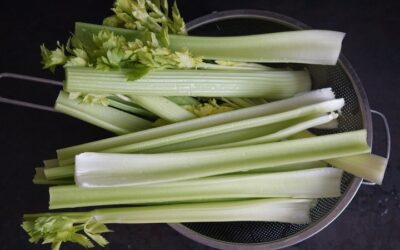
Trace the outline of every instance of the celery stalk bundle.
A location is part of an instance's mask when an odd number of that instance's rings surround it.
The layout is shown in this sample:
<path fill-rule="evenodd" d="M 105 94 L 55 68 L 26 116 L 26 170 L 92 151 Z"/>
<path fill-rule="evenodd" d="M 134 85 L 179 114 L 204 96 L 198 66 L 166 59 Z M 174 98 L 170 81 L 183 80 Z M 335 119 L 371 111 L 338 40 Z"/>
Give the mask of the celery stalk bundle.
<path fill-rule="evenodd" d="M 312 221 L 310 211 L 318 198 L 340 198 L 342 176 L 345 171 L 378 183 L 382 182 L 387 159 L 370 154 L 366 129 L 318 136 L 307 131 L 312 128 L 327 129 L 340 128 L 339 118 L 346 101 L 342 98 L 336 98 L 331 88 L 312 90 L 312 79 L 305 67 L 276 67 L 272 63 L 297 63 L 335 65 L 338 59 L 344 34 L 340 32 L 320 30 L 310 30 L 230 37 L 200 37 L 187 35 L 185 24 L 175 3 L 170 9 L 166 0 L 115 0 L 112 16 L 105 18 L 102 25 L 76 22 L 74 34 L 65 45 L 57 44 L 56 50 L 49 50 L 43 45 L 41 49 L 43 67 L 53 71 L 59 66 L 63 66 L 66 74 L 64 89 L 60 94 L 54 107 L 59 111 L 110 131 L 119 136 L 59 149 L 56 159 L 45 160 L 42 167 L 37 167 L 33 183 L 53 186 L 49 187 L 49 209 L 96 207 L 91 211 L 26 214 L 22 226 L 33 243 L 50 243 L 53 250 L 58 250 L 63 242 L 75 242 L 85 247 L 104 246 L 109 243 L 101 234 L 111 232 L 105 224 L 120 223 L 166 223 L 244 221 L 266 221 L 299 224 L 306 224 Z M 109 205 L 122 207 L 102 208 Z"/>

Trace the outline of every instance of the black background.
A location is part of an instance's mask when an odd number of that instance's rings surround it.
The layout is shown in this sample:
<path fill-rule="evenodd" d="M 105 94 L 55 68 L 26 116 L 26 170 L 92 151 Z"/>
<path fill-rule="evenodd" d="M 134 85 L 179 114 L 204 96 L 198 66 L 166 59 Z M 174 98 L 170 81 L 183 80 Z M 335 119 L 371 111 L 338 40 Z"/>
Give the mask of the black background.
<path fill-rule="evenodd" d="M 378 110 L 386 114 L 392 129 L 392 157 L 382 186 L 363 186 L 349 206 L 338 219 L 317 235 L 289 249 L 400 249 L 400 170 L 399 143 L 400 73 L 399 32 L 400 20 L 399 15 L 400 5 L 398 1 L 317 1 L 305 0 L 249 1 L 217 0 L 189 1 L 178 1 L 183 17 L 188 21 L 214 11 L 233 9 L 262 9 L 276 12 L 298 19 L 314 28 L 338 30 L 347 33 L 343 46 L 343 52 L 357 71 L 367 92 L 371 108 Z M 34 167 L 40 165 L 42 159 L 54 157 L 54 149 L 95 139 L 103 138 L 112 135 L 100 129 L 61 114 L 46 112 L 0 104 L 0 249 L 43 249 L 43 246 L 34 246 L 29 244 L 26 236 L 19 226 L 23 212 L 43 212 L 47 207 L 47 195 L 46 188 L 33 186 L 31 182 Z M 85 0 L 55 1 L 46 0 L 38 1 L 21 1 L 2 1 L 0 19 L 0 72 L 14 72 L 62 80 L 63 76 L 59 74 L 54 75 L 41 69 L 39 47 L 42 42 L 52 46 L 57 40 L 65 41 L 72 30 L 75 20 L 98 23 L 109 14 L 112 1 Z M 164 225 L 131 225 L 118 228 L 118 232 L 108 234 L 111 244 L 105 249 L 211 249 L 185 238 Z M 57 94 L 57 89 L 11 80 L 1 79 L 0 96 L 20 97 L 26 100 L 52 105 Z M 380 120 L 374 119 L 374 148 L 379 153 L 384 153 L 385 141 L 385 134 Z M 80 247 L 65 245 L 64 249 L 80 249 Z"/>

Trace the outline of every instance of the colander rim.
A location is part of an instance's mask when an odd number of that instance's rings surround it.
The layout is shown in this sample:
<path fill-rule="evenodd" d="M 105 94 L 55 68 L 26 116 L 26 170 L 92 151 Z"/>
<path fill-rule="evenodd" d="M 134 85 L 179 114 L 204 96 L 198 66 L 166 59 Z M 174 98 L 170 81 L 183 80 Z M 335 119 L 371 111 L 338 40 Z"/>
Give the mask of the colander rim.
<path fill-rule="evenodd" d="M 357 177 L 353 177 L 352 181 L 340 199 L 330 212 L 316 222 L 296 233 L 287 237 L 281 239 L 268 242 L 258 243 L 235 243 L 214 239 L 199 233 L 181 224 L 167 224 L 175 230 L 188 238 L 208 246 L 220 249 L 279 249 L 293 245 L 305 240 L 319 232 L 331 223 L 341 214 L 351 201 L 357 192 L 362 182 L 362 178 Z M 277 13 L 264 10 L 242 9 L 231 10 L 216 12 L 197 18 L 187 23 L 188 31 L 209 23 L 225 20 L 240 18 L 246 18 L 259 19 L 280 24 L 296 29 L 310 29 L 309 26 L 293 18 Z M 338 63 L 348 76 L 353 86 L 357 96 L 362 116 L 363 126 L 367 131 L 368 136 L 367 140 L 370 146 L 372 145 L 372 121 L 370 109 L 366 93 L 363 87 L 360 79 L 347 59 L 341 53 Z"/>

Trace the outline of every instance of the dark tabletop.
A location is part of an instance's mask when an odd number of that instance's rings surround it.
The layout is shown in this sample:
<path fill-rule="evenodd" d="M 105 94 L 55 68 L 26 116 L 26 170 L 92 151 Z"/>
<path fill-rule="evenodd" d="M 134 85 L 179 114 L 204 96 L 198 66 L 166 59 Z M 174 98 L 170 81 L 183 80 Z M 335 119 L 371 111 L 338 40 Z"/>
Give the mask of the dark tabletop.
<path fill-rule="evenodd" d="M 315 236 L 288 249 L 400 249 L 400 157 L 398 153 L 400 149 L 400 75 L 399 71 L 400 61 L 400 19 L 399 15 L 400 5 L 398 1 L 343 1 L 279 0 L 273 1 L 249 0 L 245 1 L 223 0 L 184 1 L 179 2 L 184 18 L 188 21 L 214 11 L 233 9 L 262 9 L 280 13 L 298 19 L 314 28 L 337 30 L 347 33 L 343 46 L 343 52 L 357 71 L 366 90 L 371 108 L 383 112 L 389 120 L 392 140 L 392 155 L 382 186 L 362 186 L 354 199 L 345 211 L 329 226 Z M 31 180 L 35 167 L 40 165 L 42 159 L 55 157 L 54 150 L 61 147 L 110 136 L 111 134 L 93 126 L 61 114 L 46 112 L 0 104 L 0 215 L 0 249 L 14 250 L 33 249 L 43 249 L 43 246 L 35 246 L 28 243 L 26 234 L 19 227 L 23 213 L 45 211 L 47 207 L 47 195 L 46 188 L 32 185 Z M 14 72 L 62 80 L 63 76 L 59 73 L 53 75 L 41 69 L 39 47 L 42 42 L 52 46 L 57 40 L 65 41 L 77 20 L 98 23 L 108 14 L 113 1 L 85 0 L 55 1 L 44 0 L 40 1 L 3 1 L 1 5 L 0 25 L 0 72 Z M 125 249 L 211 249 L 183 237 L 165 224 L 160 225 L 130 225 L 108 236 L 112 243 L 106 249 L 120 250 Z M 56 88 L 1 79 L 0 96 L 14 97 L 49 105 L 53 103 L 58 91 Z M 384 130 L 380 120 L 374 118 L 374 150 L 383 155 L 386 143 Z M 82 249 L 79 247 L 66 245 L 64 249 Z"/>

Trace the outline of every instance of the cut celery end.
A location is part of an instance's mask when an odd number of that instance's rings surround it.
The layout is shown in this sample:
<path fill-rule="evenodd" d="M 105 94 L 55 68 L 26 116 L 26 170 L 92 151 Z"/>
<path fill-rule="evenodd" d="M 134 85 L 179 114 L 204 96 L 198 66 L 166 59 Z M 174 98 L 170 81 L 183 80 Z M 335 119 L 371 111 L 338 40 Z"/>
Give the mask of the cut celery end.
<path fill-rule="evenodd" d="M 39 168 L 35 168 L 35 174 L 33 180 L 32 180 L 34 184 L 39 185 L 67 185 L 74 184 L 74 180 L 71 178 L 67 179 L 63 179 L 51 180 L 47 179 L 44 173 L 44 168 L 42 167 L 37 167 Z"/>
<path fill-rule="evenodd" d="M 59 165 L 58 159 L 50 159 L 46 160 L 43 160 L 43 163 L 45 168 L 49 168 L 58 167 Z"/>
<path fill-rule="evenodd" d="M 354 175 L 362 178 L 371 182 L 381 185 L 383 180 L 386 169 L 387 163 L 387 159 L 383 157 L 377 155 L 371 154 L 364 154 L 358 155 L 345 157 L 326 160 L 325 161 L 333 166 L 344 170 Z"/>
<path fill-rule="evenodd" d="M 74 176 L 74 166 L 72 165 L 68 166 L 64 166 L 53 168 L 45 168 L 44 170 L 44 174 L 47 180 L 56 180 L 66 178 L 70 178 Z"/>
<path fill-rule="evenodd" d="M 130 98 L 133 102 L 139 105 L 149 111 L 155 114 L 165 120 L 173 123 L 193 119 L 197 117 L 182 107 L 168 99 L 164 97 L 158 96 L 132 96 L 131 94 Z"/>
<path fill-rule="evenodd" d="M 93 188 L 82 188 L 75 186 L 70 186 L 52 187 L 49 189 L 50 199 L 50 209 L 70 208 L 77 207 L 131 204 L 152 204 L 169 202 L 172 203 L 189 202 L 199 202 L 216 200 L 231 199 L 270 198 L 274 197 L 301 198 L 317 198 L 340 197 L 340 185 L 343 170 L 327 167 L 279 173 L 268 173 L 227 175 L 161 184 L 127 187 Z"/>
<path fill-rule="evenodd" d="M 151 71 L 143 77 L 130 83 L 126 78 L 125 70 L 101 71 L 95 69 L 82 67 L 66 67 L 66 79 L 65 90 L 69 92 L 76 92 L 100 94 L 120 94 L 142 96 L 192 96 L 213 97 L 217 96 L 232 97 L 260 97 L 272 99 L 281 99 L 290 97 L 298 93 L 311 90 L 311 80 L 307 71 L 265 71 L 243 70 L 238 71 L 234 70 L 176 70 L 172 69 Z"/>
<path fill-rule="evenodd" d="M 150 122 L 141 118 L 135 116 L 116 109 L 98 104 L 88 104 L 82 103 L 78 100 L 74 100 L 69 98 L 67 93 L 61 91 L 56 101 L 55 108 L 58 111 L 64 113 L 102 128 L 117 134 L 124 134 L 138 131 L 150 128 L 151 124 Z"/>
<path fill-rule="evenodd" d="M 334 94 L 330 88 L 316 90 L 287 99 L 273 102 L 256 106 L 214 115 L 195 119 L 165 126 L 146 130 L 121 136 L 100 140 L 57 150 L 57 154 L 61 166 L 63 159 L 67 159 L 71 164 L 75 155 L 84 152 L 93 152 L 102 151 L 111 148 L 144 141 L 161 137 L 168 136 L 184 132 L 196 130 L 231 122 L 240 121 L 246 119 L 282 112 L 300 107 L 334 99 L 335 98 Z"/>
<path fill-rule="evenodd" d="M 151 184 L 197 178 L 215 175 L 290 164 L 323 160 L 371 152 L 366 140 L 366 130 L 357 131 L 293 140 L 241 147 L 194 152 L 151 154 L 120 154 L 98 153 L 84 153 L 76 156 L 75 175 L 75 182 L 81 187 L 98 187 Z"/>

